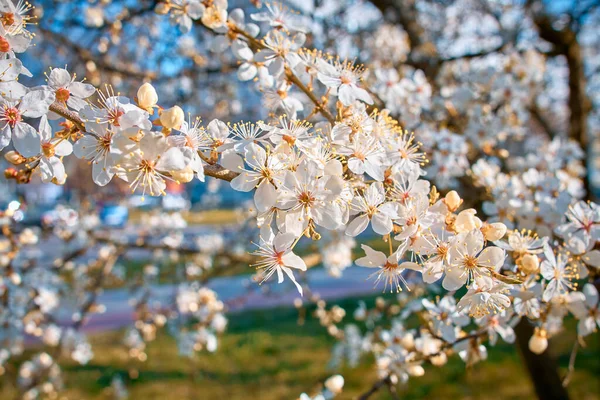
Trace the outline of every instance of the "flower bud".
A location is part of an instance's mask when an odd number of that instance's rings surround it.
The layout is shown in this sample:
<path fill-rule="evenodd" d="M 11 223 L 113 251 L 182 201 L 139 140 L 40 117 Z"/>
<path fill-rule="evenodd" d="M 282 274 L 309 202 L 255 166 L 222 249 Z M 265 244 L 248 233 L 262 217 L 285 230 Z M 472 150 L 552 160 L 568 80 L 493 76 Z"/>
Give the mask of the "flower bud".
<path fill-rule="evenodd" d="M 446 364 L 447 362 L 447 357 L 446 353 L 443 353 L 443 352 L 439 354 L 430 358 L 430 360 L 431 364 L 435 366 L 440 367 Z"/>
<path fill-rule="evenodd" d="M 539 259 L 536 255 L 530 254 L 524 254 L 518 261 L 518 266 L 520 271 L 528 275 L 536 273 L 538 271 L 540 263 Z"/>
<path fill-rule="evenodd" d="M 333 393 L 333 394 L 337 394 L 341 393 L 344 385 L 344 378 L 340 375 L 334 375 L 327 379 L 324 384 L 326 389 Z"/>
<path fill-rule="evenodd" d="M 160 121 L 163 127 L 170 129 L 179 129 L 184 120 L 185 116 L 183 111 L 178 105 L 163 111 L 160 116 Z"/>
<path fill-rule="evenodd" d="M 401 338 L 400 343 L 405 349 L 409 350 L 413 349 L 415 345 L 414 336 L 412 333 L 407 333 Z"/>
<path fill-rule="evenodd" d="M 361 307 L 356 309 L 353 315 L 354 319 L 358 321 L 362 321 L 366 320 L 367 316 L 367 314 L 366 309 Z"/>
<path fill-rule="evenodd" d="M 170 9 L 170 5 L 166 3 L 160 2 L 155 8 L 155 12 L 160 15 L 165 15 L 169 13 Z"/>
<path fill-rule="evenodd" d="M 530 339 L 528 344 L 530 351 L 536 354 L 541 354 L 547 349 L 548 345 L 547 333 L 544 329 L 536 328 L 534 333 Z"/>
<path fill-rule="evenodd" d="M 454 223 L 455 230 L 458 233 L 468 232 L 474 229 L 478 229 L 482 227 L 482 222 L 479 218 L 475 216 L 477 210 L 471 209 L 461 211 L 458 215 Z"/>
<path fill-rule="evenodd" d="M 6 179 L 13 179 L 17 178 L 18 174 L 18 172 L 16 169 L 12 168 L 8 168 L 4 171 L 4 175 Z"/>
<path fill-rule="evenodd" d="M 455 211 L 459 208 L 463 201 L 460 197 L 456 191 L 453 190 L 446 194 L 446 195 L 443 201 L 446 205 L 451 213 Z"/>
<path fill-rule="evenodd" d="M 423 376 L 425 372 L 424 368 L 420 365 L 414 365 L 409 367 L 408 367 L 407 371 L 411 376 L 418 377 Z"/>
<path fill-rule="evenodd" d="M 149 83 L 145 83 L 137 90 L 137 102 L 140 108 L 141 108 L 152 114 L 154 110 L 153 109 L 156 105 L 158 101 L 158 96 L 156 91 L 154 87 Z"/>
<path fill-rule="evenodd" d="M 14 165 L 18 165 L 26 161 L 26 158 L 22 156 L 22 155 L 15 151 L 8 151 L 4 156 L 6 160 L 10 163 Z"/>
<path fill-rule="evenodd" d="M 482 226 L 481 230 L 486 240 L 491 241 L 496 241 L 500 239 L 506 234 L 507 228 L 504 224 L 500 222 L 495 222 L 497 223 L 487 224 L 487 223 Z"/>
<path fill-rule="evenodd" d="M 194 171 L 188 166 L 182 170 L 176 171 L 171 171 L 171 175 L 173 179 L 174 179 L 179 183 L 185 183 L 189 182 L 193 179 L 194 175 Z"/>
<path fill-rule="evenodd" d="M 202 23 L 207 27 L 211 29 L 215 29 L 224 26 L 227 21 L 227 11 L 215 6 L 210 7 L 206 8 L 201 18 Z"/>

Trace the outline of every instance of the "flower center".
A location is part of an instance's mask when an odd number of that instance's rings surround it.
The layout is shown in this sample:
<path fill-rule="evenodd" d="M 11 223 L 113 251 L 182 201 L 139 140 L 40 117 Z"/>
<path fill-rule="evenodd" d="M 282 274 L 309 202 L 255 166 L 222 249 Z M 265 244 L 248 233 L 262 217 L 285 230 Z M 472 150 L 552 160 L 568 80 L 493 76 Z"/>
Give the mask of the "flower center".
<path fill-rule="evenodd" d="M 559 280 L 561 279 L 561 271 L 557 268 L 555 268 L 554 271 L 554 279 Z"/>
<path fill-rule="evenodd" d="M 99 145 L 103 151 L 108 152 L 110 149 L 111 144 L 112 140 L 111 139 L 111 135 L 106 135 L 108 136 L 101 137 L 98 141 Z"/>
<path fill-rule="evenodd" d="M 310 207 L 315 200 L 315 199 L 311 192 L 306 191 L 299 194 L 298 199 L 299 203 L 303 205 L 305 207 Z"/>
<path fill-rule="evenodd" d="M 56 92 L 56 100 L 60 102 L 67 102 L 67 101 L 70 97 L 70 93 L 68 89 L 64 88 L 58 88 Z"/>
<path fill-rule="evenodd" d="M 123 111 L 119 109 L 115 109 L 117 110 L 113 110 L 109 111 L 109 122 L 115 126 L 120 126 L 119 120 L 122 115 L 124 115 L 124 111 Z"/>
<path fill-rule="evenodd" d="M 276 252 L 274 256 L 276 263 L 280 266 L 284 266 L 283 257 L 284 253 L 283 251 L 281 252 Z"/>
<path fill-rule="evenodd" d="M 197 148 L 196 147 L 194 143 L 193 138 L 190 136 L 186 136 L 186 146 L 191 148 L 193 149 Z"/>
<path fill-rule="evenodd" d="M 465 268 L 472 269 L 476 268 L 478 264 L 478 262 L 477 258 L 470 255 L 468 255 L 464 257 L 463 261 L 463 265 Z"/>
<path fill-rule="evenodd" d="M 6 107 L 4 111 L 4 118 L 8 123 L 11 127 L 13 127 L 19 122 L 22 120 L 21 114 L 19 110 L 15 107 Z"/>
<path fill-rule="evenodd" d="M 148 173 L 153 173 L 154 169 L 155 166 L 153 161 L 146 160 L 142 160 L 140 164 L 140 169 L 143 173 L 150 174 Z"/>
<path fill-rule="evenodd" d="M 41 147 L 42 147 L 42 151 L 45 157 L 48 158 L 55 156 L 55 147 L 53 144 L 46 142 L 48 143 L 43 143 Z"/>
<path fill-rule="evenodd" d="M 439 245 L 437 248 L 437 252 L 440 257 L 445 258 L 447 255 L 449 250 L 448 247 L 447 247 L 443 245 Z"/>
<path fill-rule="evenodd" d="M 295 137 L 285 134 L 284 133 L 283 138 L 282 136 L 283 140 L 287 142 L 290 146 L 294 146 L 296 139 Z"/>
<path fill-rule="evenodd" d="M 14 13 L 8 12 L 2 14 L 1 20 L 4 26 L 12 26 L 15 22 L 15 17 Z"/>
<path fill-rule="evenodd" d="M 359 152 L 356 152 L 352 155 L 354 155 L 354 157 L 362 161 L 365 161 L 366 157 L 363 153 Z"/>
<path fill-rule="evenodd" d="M 10 44 L 4 37 L 0 36 L 0 52 L 6 53 L 10 51 L 11 47 Z"/>
<path fill-rule="evenodd" d="M 398 264 L 396 263 L 392 263 L 388 261 L 387 260 L 383 267 L 384 270 L 389 271 L 389 272 L 394 271 L 398 268 Z"/>

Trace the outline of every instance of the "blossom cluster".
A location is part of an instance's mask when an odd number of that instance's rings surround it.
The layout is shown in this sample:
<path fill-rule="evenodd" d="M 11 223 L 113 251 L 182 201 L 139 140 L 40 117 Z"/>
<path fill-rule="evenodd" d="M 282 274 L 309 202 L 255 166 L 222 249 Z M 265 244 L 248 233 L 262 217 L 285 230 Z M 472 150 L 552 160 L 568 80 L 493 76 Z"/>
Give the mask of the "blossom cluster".
<path fill-rule="evenodd" d="M 1 19 L 3 52 L 0 100 L 0 148 L 11 165 L 4 176 L 25 184 L 38 174 L 43 182 L 66 183 L 64 157 L 72 155 L 91 164 L 91 179 L 100 187 L 118 179 L 143 196 L 166 195 L 167 183 L 181 184 L 210 177 L 228 181 L 234 190 L 252 193 L 252 211 L 259 235 L 252 258 L 243 258 L 257 268 L 257 281 L 291 279 L 301 295 L 305 290 L 296 275 L 321 262 L 336 276 L 352 263 L 352 248 L 365 237 L 374 237 L 380 246 L 364 243 L 356 265 L 373 269 L 374 285 L 395 293 L 408 289 L 420 296 L 398 308 L 376 303 L 376 313 L 398 314 L 387 329 L 362 335 L 356 325 L 338 329 L 344 311 L 327 312 L 320 306 L 317 316 L 332 335 L 342 339 L 334 354 L 349 354 L 354 363 L 364 351 L 373 351 L 382 377 L 395 383 L 424 373 L 423 361 L 442 366 L 452 348 L 469 364 L 484 359 L 487 351 L 482 340 L 514 342 L 514 325 L 523 317 L 537 326 L 529 347 L 538 354 L 547 348 L 547 338 L 559 331 L 569 313 L 579 320 L 578 333 L 584 337 L 595 331 L 598 323 L 598 294 L 594 284 L 577 282 L 597 274 L 600 207 L 584 200 L 582 150 L 577 144 L 557 138 L 526 137 L 524 125 L 534 114 L 521 111 L 543 82 L 536 50 L 463 60 L 441 59 L 438 78 L 452 82 L 434 96 L 435 81 L 429 80 L 421 64 L 409 57 L 412 51 L 407 32 L 386 25 L 375 32 L 372 48 L 391 48 L 389 54 L 370 54 L 372 69 L 306 46 L 310 32 L 295 14 L 279 3 L 269 4 L 246 21 L 242 9 L 228 10 L 227 1 L 171 0 L 157 3 L 156 14 L 165 15 L 185 33 L 195 25 L 214 34 L 211 52 L 230 52 L 238 62 L 237 75 L 241 81 L 254 81 L 269 115 L 262 121 L 228 123 L 214 118 L 207 124 L 186 115 L 180 106 L 164 107 L 153 84 L 143 83 L 133 99 L 114 92 L 110 85 L 100 91 L 61 68 L 51 69 L 45 86 L 25 87 L 17 78 L 30 73 L 17 56 L 31 46 L 28 7 L 17 7 L 9 0 L 0 1 L 0 10 L 13 16 Z M 36 246 L 37 236 L 30 230 L 10 237 L 1 261 L 5 271 L 0 289 L 15 300 L 3 310 L 7 318 L 6 339 L 21 342 L 23 331 L 40 337 L 85 364 L 93 353 L 78 329 L 87 314 L 96 310 L 97 278 L 113 274 L 127 243 L 99 238 L 98 257 L 73 271 L 82 308 L 73 328 L 64 330 L 43 317 L 59 305 L 57 289 L 47 290 L 45 282 L 61 282 L 55 269 L 39 268 L 15 257 L 17 246 Z M 195 279 L 211 268 L 225 247 L 218 236 L 198 241 L 207 251 L 185 270 L 186 281 L 178 285 L 173 301 L 183 322 L 177 329 L 181 354 L 217 349 L 216 335 L 225 329 L 224 304 Z M 144 346 L 167 321 L 166 313 L 152 311 L 147 300 L 152 287 L 146 281 L 138 289 L 135 303 L 138 319 L 125 340 L 132 358 L 145 359 Z M 181 219 L 159 219 L 149 226 L 160 244 L 145 242 L 150 248 L 182 253 L 185 240 L 181 231 L 159 236 L 151 229 L 176 228 Z M 75 224 L 71 213 L 59 215 L 53 231 L 75 249 L 87 238 L 79 230 L 97 223 L 91 218 Z M 298 244 L 305 238 L 324 243 L 310 263 Z M 418 312 L 429 324 L 416 329 L 407 328 L 406 318 Z M 449 293 L 438 300 L 429 299 L 425 288 L 442 288 Z M 53 359 L 42 355 L 37 369 L 52 368 Z M 147 281 L 157 278 L 154 266 L 144 270 Z M 51 120 L 62 119 L 62 130 L 54 131 Z M 522 141 L 522 149 L 510 149 L 511 141 Z M 497 76 L 492 65 L 502 65 L 505 73 Z M 367 318 L 369 312 L 361 307 L 358 320 Z M 9 343 L 16 354 L 23 343 Z M 33 380 L 24 386 L 29 391 L 37 385 Z"/>

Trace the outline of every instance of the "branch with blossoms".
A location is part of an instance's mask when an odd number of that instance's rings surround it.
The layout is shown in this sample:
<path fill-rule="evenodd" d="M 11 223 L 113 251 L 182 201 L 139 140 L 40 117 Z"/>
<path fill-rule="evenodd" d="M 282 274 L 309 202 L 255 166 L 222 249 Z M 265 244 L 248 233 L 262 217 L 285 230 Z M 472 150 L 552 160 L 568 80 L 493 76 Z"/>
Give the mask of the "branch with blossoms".
<path fill-rule="evenodd" d="M 91 85 L 76 81 L 66 69 L 52 68 L 46 85 L 28 88 L 17 79 L 29 73 L 16 56 L 30 37 L 23 10 L 2 21 L 10 47 L 0 65 L 3 69 L 1 107 L 0 148 L 14 147 L 5 156 L 14 166 L 4 175 L 23 184 L 39 173 L 42 181 L 63 184 L 68 180 L 62 161 L 71 154 L 92 164 L 92 181 L 103 187 L 114 178 L 126 182 L 132 191 L 155 197 L 166 194 L 167 182 L 182 184 L 208 176 L 227 181 L 235 191 L 253 193 L 253 210 L 260 233 L 254 254 L 262 283 L 276 277 L 279 283 L 289 279 L 304 293 L 294 274 L 322 261 L 328 269 L 339 274 L 352 263 L 351 250 L 364 231 L 375 236 L 386 252 L 361 243 L 364 254 L 355 264 L 373 270 L 374 285 L 399 293 L 411 286 L 407 271 L 414 271 L 414 286 L 441 287 L 449 293 L 436 303 L 423 297 L 417 302 L 426 324 L 412 344 L 398 321 L 402 345 L 381 336 L 384 352 L 375 354 L 383 376 L 394 384 L 422 374 L 424 359 L 444 365 L 445 347 L 458 348 L 469 365 L 486 357 L 486 348 L 463 328 L 472 323 L 484 329 L 492 345 L 499 337 L 514 342 L 513 322 L 525 317 L 537 326 L 528 346 L 535 353 L 545 352 L 548 338 L 560 330 L 564 316 L 570 313 L 579 320 L 579 335 L 590 335 L 597 325 L 598 296 L 590 282 L 578 291 L 579 280 L 598 276 L 599 206 L 584 202 L 582 151 L 577 144 L 559 139 L 525 138 L 527 114 L 521 113 L 543 81 L 536 68 L 542 61 L 539 52 L 512 52 L 501 60 L 506 73 L 490 81 L 490 66 L 497 60 L 478 57 L 449 58 L 438 74 L 451 76 L 450 83 L 433 104 L 431 84 L 421 69 L 404 70 L 402 79 L 390 63 L 400 62 L 412 46 L 424 47 L 419 26 L 403 21 L 409 39 L 397 42 L 406 47 L 390 61 L 378 45 L 379 59 L 372 55 L 373 75 L 362 66 L 303 46 L 308 36 L 289 10 L 276 2 L 250 17 L 268 28 L 262 35 L 259 25 L 246 22 L 243 10 L 227 10 L 227 1 L 176 0 L 158 3 L 156 10 L 186 31 L 201 25 L 215 32 L 215 49 L 230 51 L 239 62 L 238 76 L 242 81 L 255 80 L 269 114 L 268 121 L 227 123 L 215 118 L 205 126 L 200 119 L 186 118 L 181 106 L 162 108 L 156 88 L 145 82 L 132 100 L 108 88 L 96 93 Z M 310 263 L 295 253 L 301 240 L 326 243 Z M 202 320 L 187 344 L 207 349 L 213 338 Z M 490 197 L 483 198 L 459 195 L 461 178 L 468 177 Z M 362 343 L 361 334 L 351 327 L 342 337 L 346 344 Z M 53 133 L 49 119 L 65 118 L 65 130 Z M 196 298 L 211 297 L 195 286 L 185 290 Z M 510 138 L 524 142 L 523 151 L 509 149 Z M 472 73 L 462 80 L 454 67 L 463 65 Z M 373 92 L 387 108 L 373 109 Z M 139 348 L 139 331 L 132 333 L 132 347 Z M 196 314 L 199 300 L 185 310 Z M 212 299 L 202 306 L 221 309 Z M 482 206 L 460 210 L 463 203 Z M 383 28 L 374 38 L 387 34 Z M 465 286 L 466 294 L 456 295 Z"/>

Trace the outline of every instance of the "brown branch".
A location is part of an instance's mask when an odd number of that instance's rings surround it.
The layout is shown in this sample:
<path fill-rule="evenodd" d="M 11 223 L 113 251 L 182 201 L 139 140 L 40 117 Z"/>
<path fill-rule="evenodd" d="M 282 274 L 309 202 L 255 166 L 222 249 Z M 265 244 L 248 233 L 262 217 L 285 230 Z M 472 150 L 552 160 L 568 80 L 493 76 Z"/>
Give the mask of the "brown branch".
<path fill-rule="evenodd" d="M 291 69 L 286 66 L 285 71 L 286 76 L 289 82 L 294 84 L 304 93 L 305 93 L 314 104 L 318 112 L 319 112 L 333 125 L 335 122 L 335 118 L 326 107 L 316 96 L 310 88 L 303 84 L 299 78 L 295 75 Z M 262 50 L 266 48 L 265 44 L 253 37 L 243 30 L 236 27 L 229 27 L 233 32 L 242 35 L 254 49 Z"/>
<path fill-rule="evenodd" d="M 121 68 L 117 67 L 111 62 L 97 57 L 88 49 L 70 40 L 66 37 L 46 28 L 39 27 L 39 31 L 45 36 L 59 44 L 61 48 L 65 48 L 71 51 L 85 63 L 90 61 L 94 63 L 98 69 L 109 73 L 123 75 L 142 80 L 147 80 L 156 78 L 156 73 L 151 71 L 137 71 L 130 68 Z"/>
<path fill-rule="evenodd" d="M 73 123 L 81 132 L 86 132 L 84 121 L 80 118 L 78 114 L 62 106 L 58 103 L 54 103 L 50 105 L 49 110 L 57 114 Z"/>
<path fill-rule="evenodd" d="M 84 121 L 80 118 L 78 114 L 70 110 L 69 110 L 57 103 L 53 103 L 50 107 L 50 111 L 51 111 L 61 116 L 76 125 L 79 130 L 84 133 L 86 132 Z M 208 176 L 223 180 L 230 181 L 240 174 L 229 170 L 217 164 L 213 165 L 205 165 L 204 168 L 205 175 Z"/>
<path fill-rule="evenodd" d="M 553 139 L 557 134 L 552 128 L 548 122 L 541 113 L 540 109 L 534 103 L 529 109 L 530 113 L 533 118 L 540 126 L 543 129 L 550 139 Z"/>
<path fill-rule="evenodd" d="M 531 0 L 526 4 L 532 14 L 534 23 L 537 28 L 540 38 L 552 44 L 554 54 L 561 55 L 566 58 L 569 72 L 568 76 L 569 96 L 567 104 L 570 111 L 569 122 L 569 138 L 578 142 L 582 149 L 587 150 L 589 141 L 587 123 L 589 113 L 591 109 L 591 103 L 586 93 L 586 80 L 583 56 L 583 51 L 579 43 L 576 33 L 569 24 L 561 30 L 554 29 L 554 21 L 548 13 L 544 11 L 542 2 Z M 588 199 L 590 194 L 589 174 L 585 175 L 584 183 Z"/>
<path fill-rule="evenodd" d="M 516 342 L 520 350 L 521 356 L 533 382 L 538 398 L 544 400 L 568 400 L 568 393 L 562 384 L 556 361 L 552 356 L 548 349 L 541 354 L 535 354 L 529 350 L 529 341 L 534 332 L 533 326 L 523 317 L 514 329 L 516 334 Z"/>
<path fill-rule="evenodd" d="M 231 181 L 240 174 L 235 172 L 227 169 L 218 164 L 209 164 L 204 166 L 204 174 L 211 177 L 227 181 Z"/>
<path fill-rule="evenodd" d="M 368 399 L 386 385 L 391 384 L 391 380 L 390 375 L 388 375 L 383 378 L 377 381 L 365 392 L 358 397 L 358 400 L 366 400 Z"/>

